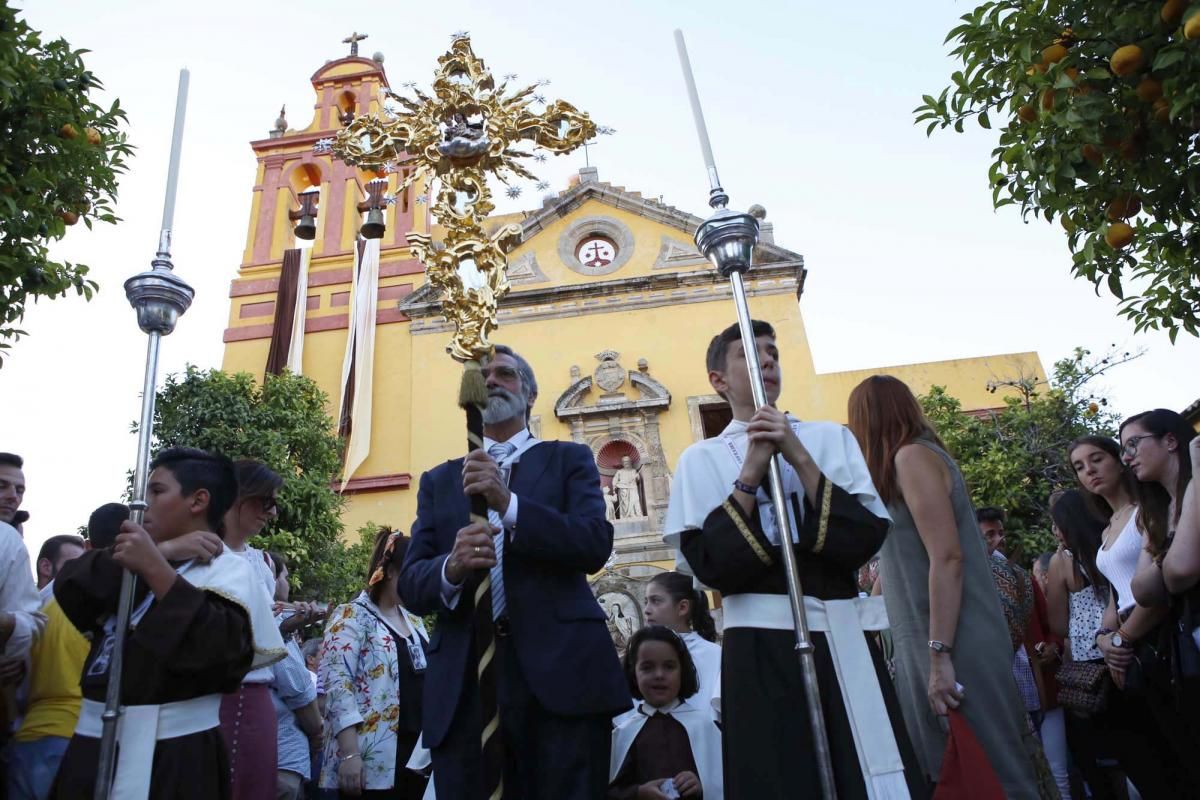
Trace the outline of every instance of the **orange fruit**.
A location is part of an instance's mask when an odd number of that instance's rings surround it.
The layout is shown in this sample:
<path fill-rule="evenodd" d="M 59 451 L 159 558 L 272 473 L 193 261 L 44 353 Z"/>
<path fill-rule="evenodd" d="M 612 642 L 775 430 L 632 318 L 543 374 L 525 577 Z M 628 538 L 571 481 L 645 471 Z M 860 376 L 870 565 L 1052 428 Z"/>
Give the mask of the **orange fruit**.
<path fill-rule="evenodd" d="M 1098 166 L 1101 162 L 1103 157 L 1099 148 L 1091 144 L 1085 144 L 1081 149 L 1082 156 L 1093 164 Z"/>
<path fill-rule="evenodd" d="M 1188 0 L 1167 0 L 1162 7 L 1160 13 L 1160 17 L 1163 22 L 1172 25 L 1177 25 L 1188 5 Z"/>
<path fill-rule="evenodd" d="M 1078 82 L 1079 78 L 1079 70 L 1074 67 L 1069 67 L 1064 70 L 1064 74 L 1068 77 L 1073 81 Z"/>
<path fill-rule="evenodd" d="M 66 225 L 71 226 L 76 224 L 79 219 L 79 215 L 72 211 L 63 210 L 65 211 L 60 212 L 60 216 L 64 221 Z"/>
<path fill-rule="evenodd" d="M 75 139 L 78 135 L 77 129 L 72 124 L 68 123 L 62 126 L 59 131 L 60 136 L 67 139 Z"/>
<path fill-rule="evenodd" d="M 1122 77 L 1132 74 L 1142 67 L 1144 60 L 1144 53 L 1138 45 L 1125 45 L 1115 51 L 1110 61 L 1110 67 L 1117 76 Z M 1197 32 L 1200 34 L 1200 27 Z"/>
<path fill-rule="evenodd" d="M 1126 223 L 1122 222 L 1114 222 L 1108 228 L 1105 234 L 1105 240 L 1109 245 L 1115 249 L 1122 249 L 1129 245 L 1134 236 L 1134 229 Z"/>
<path fill-rule="evenodd" d="M 1035 121 L 1037 117 L 1037 113 L 1034 107 L 1029 104 L 1025 104 L 1020 106 L 1017 113 L 1019 118 L 1026 123 Z"/>
<path fill-rule="evenodd" d="M 1052 64 L 1061 61 L 1068 53 L 1067 47 L 1057 43 L 1045 48 L 1042 52 L 1042 64 Z"/>
<path fill-rule="evenodd" d="M 1191 17 L 1184 25 L 1184 37 L 1190 40 L 1200 38 L 1200 13 Z"/>
<path fill-rule="evenodd" d="M 1049 111 L 1053 111 L 1055 104 L 1054 92 L 1051 90 L 1047 90 L 1042 93 L 1041 100 L 1041 105 L 1044 110 Z"/>
<path fill-rule="evenodd" d="M 1110 202 L 1106 208 L 1106 216 L 1111 221 L 1116 221 L 1129 218 L 1137 214 L 1141 208 L 1140 199 L 1133 195 L 1123 195 L 1115 198 Z"/>
<path fill-rule="evenodd" d="M 92 127 L 87 127 L 85 130 L 85 135 L 87 140 L 90 145 L 98 145 L 101 143 L 102 139 L 100 132 L 96 129 Z"/>
<path fill-rule="evenodd" d="M 1153 78 L 1147 77 L 1142 80 L 1138 85 L 1135 90 L 1138 97 L 1142 102 L 1149 103 L 1153 103 L 1157 100 L 1162 97 L 1162 84 Z"/>
<path fill-rule="evenodd" d="M 1153 107 L 1155 119 L 1161 123 L 1165 124 L 1170 122 L 1170 103 L 1164 98 L 1160 98 L 1154 102 Z"/>

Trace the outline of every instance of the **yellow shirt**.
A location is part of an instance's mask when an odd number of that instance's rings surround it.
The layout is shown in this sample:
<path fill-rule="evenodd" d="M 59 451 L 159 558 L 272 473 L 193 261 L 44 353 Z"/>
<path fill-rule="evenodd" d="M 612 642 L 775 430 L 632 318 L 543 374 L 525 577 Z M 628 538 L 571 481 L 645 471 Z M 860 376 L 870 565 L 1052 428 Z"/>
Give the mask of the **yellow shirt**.
<path fill-rule="evenodd" d="M 48 621 L 40 638 L 32 647 L 29 684 L 28 711 L 14 739 L 20 743 L 51 736 L 70 738 L 74 732 L 80 711 L 81 701 L 80 679 L 90 645 L 64 614 L 55 599 L 51 599 L 42 610 Z"/>

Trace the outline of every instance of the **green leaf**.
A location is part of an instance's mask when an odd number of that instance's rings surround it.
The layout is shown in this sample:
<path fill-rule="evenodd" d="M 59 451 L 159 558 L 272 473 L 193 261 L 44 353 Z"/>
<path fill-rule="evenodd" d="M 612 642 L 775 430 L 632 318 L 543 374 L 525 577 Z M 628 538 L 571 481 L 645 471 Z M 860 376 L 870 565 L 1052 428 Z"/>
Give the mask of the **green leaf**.
<path fill-rule="evenodd" d="M 1181 61 L 1185 58 L 1186 52 L 1180 48 L 1172 48 L 1168 47 L 1160 51 L 1156 57 L 1152 65 L 1152 70 L 1157 71 L 1166 69 L 1168 67 Z"/>
<path fill-rule="evenodd" d="M 991 124 L 986 110 L 978 115 L 978 121 L 980 126 L 985 129 L 991 129 Z"/>
<path fill-rule="evenodd" d="M 1108 275 L 1107 281 L 1110 292 L 1119 299 L 1123 300 L 1124 296 L 1120 279 L 1120 274 L 1117 272 L 1113 272 Z"/>

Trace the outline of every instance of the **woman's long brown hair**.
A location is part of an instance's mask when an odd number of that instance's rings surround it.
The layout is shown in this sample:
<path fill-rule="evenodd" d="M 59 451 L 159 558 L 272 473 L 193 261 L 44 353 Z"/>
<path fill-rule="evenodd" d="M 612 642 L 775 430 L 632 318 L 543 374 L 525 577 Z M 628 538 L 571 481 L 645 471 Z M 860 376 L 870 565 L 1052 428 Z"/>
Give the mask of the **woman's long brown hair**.
<path fill-rule="evenodd" d="M 875 375 L 864 380 L 852 391 L 848 403 L 849 426 L 863 452 L 873 481 L 882 500 L 887 504 L 898 496 L 894 460 L 899 449 L 921 436 L 929 438 L 945 450 L 944 445 L 926 418 L 916 398 L 906 384 L 894 377 L 886 375 Z"/>

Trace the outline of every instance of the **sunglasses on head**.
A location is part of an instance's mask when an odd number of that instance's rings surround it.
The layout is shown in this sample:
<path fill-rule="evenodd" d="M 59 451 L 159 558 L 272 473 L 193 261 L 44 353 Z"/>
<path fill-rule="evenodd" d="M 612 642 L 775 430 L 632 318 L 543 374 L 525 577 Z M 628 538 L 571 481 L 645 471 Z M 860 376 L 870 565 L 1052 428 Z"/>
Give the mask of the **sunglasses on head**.
<path fill-rule="evenodd" d="M 386 565 L 390 562 L 396 543 L 402 535 L 398 532 L 393 532 L 389 536 L 379 565 L 370 576 L 368 583 L 369 586 L 374 586 L 385 578 Z"/>

